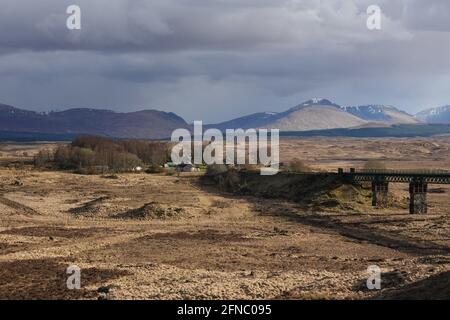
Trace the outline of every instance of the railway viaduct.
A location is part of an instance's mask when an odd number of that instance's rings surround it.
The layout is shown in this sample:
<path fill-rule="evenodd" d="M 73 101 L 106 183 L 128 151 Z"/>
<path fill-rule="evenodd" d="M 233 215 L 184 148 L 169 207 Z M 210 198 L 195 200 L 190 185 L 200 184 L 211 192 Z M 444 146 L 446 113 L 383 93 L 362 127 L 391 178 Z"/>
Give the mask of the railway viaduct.
<path fill-rule="evenodd" d="M 446 171 L 436 170 L 426 171 L 428 170 L 418 171 L 396 170 L 363 170 L 361 171 L 351 168 L 349 172 L 345 172 L 343 168 L 339 168 L 338 173 L 348 180 L 355 182 L 372 182 L 372 205 L 379 207 L 388 207 L 388 199 L 389 183 L 409 183 L 410 202 L 409 206 L 411 214 L 427 214 L 427 193 L 429 184 L 450 184 L 450 172 Z"/>

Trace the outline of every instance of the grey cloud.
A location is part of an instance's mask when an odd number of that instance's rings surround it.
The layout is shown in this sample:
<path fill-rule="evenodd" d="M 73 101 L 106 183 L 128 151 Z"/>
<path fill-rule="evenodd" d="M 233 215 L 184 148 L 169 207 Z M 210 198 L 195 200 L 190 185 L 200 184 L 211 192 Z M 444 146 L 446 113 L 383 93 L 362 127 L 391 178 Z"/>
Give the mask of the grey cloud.
<path fill-rule="evenodd" d="M 404 17 L 405 25 L 412 29 L 419 31 L 450 31 L 450 21 L 448 17 L 450 12 L 450 2 L 446 0 L 430 0 L 426 1 L 416 0 L 412 0 L 405 6 L 404 13 Z"/>
<path fill-rule="evenodd" d="M 0 7 L 0 101 L 35 110 L 57 109 L 80 106 L 109 108 L 122 111 L 155 108 L 176 112 L 189 120 L 218 121 L 248 113 L 267 110 L 280 111 L 314 95 L 327 97 L 343 104 L 376 103 L 396 104 L 411 111 L 436 104 L 448 103 L 450 59 L 446 56 L 450 49 L 450 28 L 445 16 L 450 10 L 449 1 L 389 0 L 287 0 L 283 1 L 263 0 L 95 0 L 22 0 L 3 0 Z M 374 32 L 365 29 L 366 7 L 375 2 L 383 9 L 383 30 Z M 75 3 L 82 7 L 82 31 L 70 31 L 65 28 L 67 6 Z"/>
<path fill-rule="evenodd" d="M 59 50 L 156 51 L 214 49 L 238 50 L 271 46 L 294 45 L 299 48 L 314 45 L 317 39 L 324 37 L 329 41 L 368 41 L 364 28 L 365 12 L 360 10 L 354 1 L 331 0 L 326 2 L 289 0 L 285 1 L 209 1 L 191 0 L 187 1 L 173 0 L 107 0 L 78 0 L 77 4 L 82 8 L 82 31 L 70 31 L 65 28 L 66 7 L 74 1 L 67 0 L 41 0 L 37 6 L 35 1 L 27 0 L 18 3 L 14 0 L 5 0 L 0 17 L 0 29 L 2 33 L 0 43 L 3 50 L 16 50 L 20 49 L 41 51 L 50 50 Z M 384 36 L 391 37 L 402 31 L 392 27 Z M 14 30 L 13 34 L 7 30 Z"/>

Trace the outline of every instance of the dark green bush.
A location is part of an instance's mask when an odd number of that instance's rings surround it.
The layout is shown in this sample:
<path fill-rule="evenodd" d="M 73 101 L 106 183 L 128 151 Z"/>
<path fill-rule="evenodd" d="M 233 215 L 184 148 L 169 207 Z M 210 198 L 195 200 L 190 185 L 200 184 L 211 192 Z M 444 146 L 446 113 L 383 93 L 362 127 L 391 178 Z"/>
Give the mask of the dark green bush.
<path fill-rule="evenodd" d="M 158 165 L 151 165 L 144 171 L 149 174 L 160 173 L 164 172 L 164 168 Z"/>

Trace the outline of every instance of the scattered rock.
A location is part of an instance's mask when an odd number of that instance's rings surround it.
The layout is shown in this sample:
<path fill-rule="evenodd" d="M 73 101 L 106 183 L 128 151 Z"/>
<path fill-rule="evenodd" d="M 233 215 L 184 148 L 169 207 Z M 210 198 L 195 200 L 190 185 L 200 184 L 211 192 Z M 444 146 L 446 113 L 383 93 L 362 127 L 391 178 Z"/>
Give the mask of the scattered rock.
<path fill-rule="evenodd" d="M 288 231 L 286 230 L 279 229 L 278 227 L 274 227 L 274 232 L 280 235 L 288 235 Z"/>
<path fill-rule="evenodd" d="M 279 272 L 270 272 L 267 274 L 267 278 L 277 277 L 281 275 Z"/>
<path fill-rule="evenodd" d="M 109 296 L 108 295 L 108 294 L 101 292 L 99 296 L 98 295 L 98 300 L 110 300 Z"/>
<path fill-rule="evenodd" d="M 446 256 L 433 256 L 429 257 L 423 257 L 418 259 L 419 264 L 420 263 L 436 265 L 443 265 L 450 264 L 450 257 Z"/>
<path fill-rule="evenodd" d="M 255 275 L 254 271 L 245 271 L 241 274 L 246 277 L 251 277 L 255 276 Z"/>
<path fill-rule="evenodd" d="M 113 285 L 109 285 L 105 286 L 102 286 L 97 289 L 97 292 L 107 294 L 114 292 L 115 290 L 119 288 L 119 286 Z"/>

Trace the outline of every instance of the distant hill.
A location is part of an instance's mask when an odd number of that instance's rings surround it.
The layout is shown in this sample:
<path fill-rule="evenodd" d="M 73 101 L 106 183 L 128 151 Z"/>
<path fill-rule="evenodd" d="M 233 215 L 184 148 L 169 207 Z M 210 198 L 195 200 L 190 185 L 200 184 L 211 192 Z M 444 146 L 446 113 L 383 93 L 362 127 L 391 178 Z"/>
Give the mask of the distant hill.
<path fill-rule="evenodd" d="M 229 128 L 257 128 L 278 129 L 281 131 L 296 131 L 319 130 L 335 128 L 349 128 L 363 125 L 368 122 L 345 111 L 338 105 L 326 99 L 311 99 L 284 112 L 278 113 L 272 112 L 258 113 L 210 126 L 223 130 Z"/>
<path fill-rule="evenodd" d="M 418 113 L 415 117 L 392 106 L 378 105 L 367 105 L 352 107 L 344 107 L 326 99 L 311 99 L 283 112 L 260 112 L 217 124 L 205 125 L 205 128 L 217 128 L 221 130 L 243 128 L 241 129 L 256 128 L 278 129 L 282 132 L 305 132 L 305 135 L 318 135 L 383 136 L 400 136 L 429 135 L 447 133 L 449 126 L 427 126 L 421 124 L 450 124 L 450 106 L 431 109 Z M 97 109 L 81 108 L 57 112 L 43 113 L 25 110 L 11 106 L 0 104 L 0 140 L 19 140 L 29 141 L 42 139 L 55 140 L 66 140 L 77 135 L 86 134 L 128 139 L 164 139 L 169 138 L 174 130 L 180 128 L 193 128 L 185 120 L 173 113 L 154 110 L 147 110 L 125 113 Z"/>
<path fill-rule="evenodd" d="M 364 120 L 372 122 L 388 124 L 390 125 L 395 124 L 415 124 L 420 122 L 413 116 L 392 106 L 378 105 L 365 105 L 363 106 L 356 106 L 342 107 L 343 110 L 356 116 Z"/>
<path fill-rule="evenodd" d="M 415 115 L 416 118 L 424 122 L 434 124 L 450 124 L 450 105 L 446 105 L 448 106 L 444 106 L 435 108 L 428 109 L 420 112 Z"/>
<path fill-rule="evenodd" d="M 439 135 L 450 135 L 450 124 L 401 124 L 388 127 L 353 128 L 335 129 L 321 130 L 285 132 L 280 132 L 280 136 L 285 137 L 314 137 L 318 136 L 327 137 L 354 137 L 358 138 L 383 137 L 429 137 Z"/>
<path fill-rule="evenodd" d="M 179 128 L 189 128 L 188 124 L 180 117 L 173 113 L 169 113 L 155 110 L 148 110 L 126 113 L 120 113 L 107 110 L 89 109 L 81 108 L 58 112 L 42 113 L 24 110 L 6 105 L 0 104 L 0 131 L 9 132 L 21 132 L 47 134 L 67 135 L 86 134 L 99 135 L 120 138 L 154 139 L 170 137 L 173 130 Z"/>

